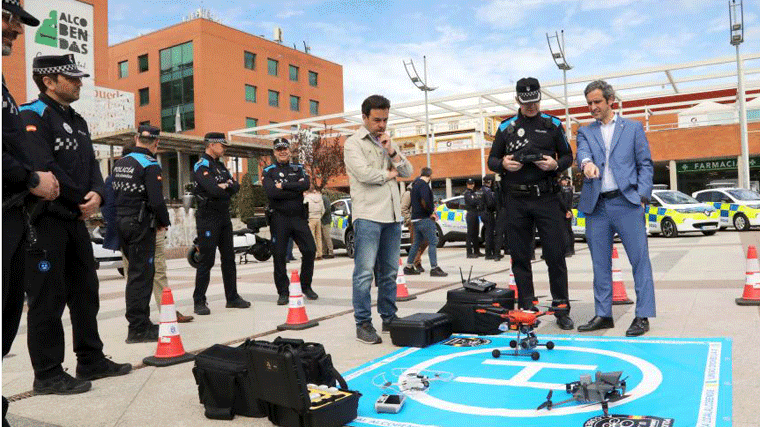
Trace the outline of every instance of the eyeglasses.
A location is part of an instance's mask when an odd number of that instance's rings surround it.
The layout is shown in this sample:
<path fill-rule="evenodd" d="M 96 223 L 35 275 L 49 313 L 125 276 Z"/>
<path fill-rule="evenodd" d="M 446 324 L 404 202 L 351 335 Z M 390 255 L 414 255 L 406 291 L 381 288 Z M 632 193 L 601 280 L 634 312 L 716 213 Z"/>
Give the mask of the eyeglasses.
<path fill-rule="evenodd" d="M 21 20 L 19 16 L 6 11 L 3 11 L 2 15 L 4 20 L 7 21 L 8 24 L 13 25 L 20 25 L 22 24 Z"/>

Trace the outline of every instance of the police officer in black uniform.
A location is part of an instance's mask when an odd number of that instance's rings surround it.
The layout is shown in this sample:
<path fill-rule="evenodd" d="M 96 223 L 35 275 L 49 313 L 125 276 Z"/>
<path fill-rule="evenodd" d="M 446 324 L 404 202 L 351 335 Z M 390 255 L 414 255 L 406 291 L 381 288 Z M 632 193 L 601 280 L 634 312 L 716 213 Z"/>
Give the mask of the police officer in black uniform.
<path fill-rule="evenodd" d="M 242 298 L 237 291 L 232 225 L 230 215 L 230 198 L 238 192 L 240 187 L 220 159 L 224 156 L 225 147 L 229 145 L 223 133 L 212 132 L 205 134 L 206 149 L 200 160 L 194 165 L 195 195 L 197 203 L 196 221 L 197 235 L 200 257 L 200 264 L 196 271 L 195 288 L 193 295 L 195 313 L 201 315 L 211 314 L 205 298 L 210 279 L 210 271 L 214 264 L 216 250 L 218 245 L 221 256 L 221 267 L 226 300 L 226 308 L 249 308 L 251 303 Z"/>
<path fill-rule="evenodd" d="M 488 175 L 483 178 L 481 187 L 478 191 L 481 195 L 481 202 L 479 205 L 479 214 L 480 218 L 483 223 L 483 228 L 485 251 L 485 260 L 493 260 L 495 255 L 494 240 L 494 231 L 495 217 L 496 201 L 491 187 L 493 180 L 492 176 Z"/>
<path fill-rule="evenodd" d="M 563 211 L 563 215 L 565 219 L 566 235 L 565 233 L 566 250 L 565 255 L 568 257 L 575 254 L 574 247 L 574 241 L 575 239 L 572 228 L 572 223 L 573 213 L 572 215 L 574 189 L 571 183 L 570 176 L 564 175 L 559 179 L 560 187 L 560 200 Z"/>
<path fill-rule="evenodd" d="M 36 223 L 37 243 L 34 249 L 42 255 L 40 261 L 26 272 L 26 287 L 28 306 L 28 346 L 35 377 L 33 388 L 37 394 L 68 394 L 85 392 L 91 388 L 90 380 L 109 376 L 124 375 L 131 370 L 131 364 L 117 364 L 105 358 L 97 324 L 97 314 L 99 310 L 99 285 L 90 237 L 84 221 L 98 210 L 103 200 L 103 179 L 95 155 L 86 121 L 69 105 L 79 99 L 82 77 L 90 76 L 77 68 L 74 54 L 62 55 L 38 56 L 33 59 L 33 80 L 42 93 L 37 100 L 21 106 L 21 116 L 26 128 L 28 141 L 33 150 L 35 167 L 53 172 L 60 185 L 60 196 L 46 206 Z M 73 334 L 73 348 L 78 360 L 75 379 L 62 369 L 65 347 L 61 316 L 65 305 L 69 308 Z"/>
<path fill-rule="evenodd" d="M 467 235 L 466 240 L 466 254 L 467 258 L 476 258 L 483 255 L 480 251 L 479 232 L 479 222 L 478 207 L 481 202 L 481 193 L 474 191 L 475 181 L 469 178 L 466 183 L 467 189 L 464 194 L 464 200 L 466 212 Z"/>
<path fill-rule="evenodd" d="M 156 244 L 156 230 L 166 228 L 170 225 L 169 215 L 164 200 L 162 183 L 161 168 L 155 157 L 158 148 L 160 132 L 158 128 L 141 124 L 135 137 L 135 145 L 131 152 L 116 162 L 112 172 L 117 226 L 122 249 L 129 263 L 125 295 L 126 301 L 126 317 L 129 323 L 126 343 L 155 342 L 158 338 L 158 325 L 152 324 L 149 317 L 149 303 L 152 291 L 155 270 L 154 263 Z"/>
<path fill-rule="evenodd" d="M 530 260 L 534 226 L 537 227 L 549 272 L 550 288 L 558 326 L 566 330 L 573 329 L 573 323 L 569 316 L 568 288 L 564 238 L 565 228 L 556 180 L 557 172 L 567 169 L 572 161 L 572 153 L 559 119 L 539 112 L 541 95 L 539 82 L 534 78 L 523 78 L 518 81 L 516 87 L 516 99 L 520 106 L 519 114 L 503 121 L 499 127 L 489 155 L 488 165 L 490 169 L 501 174 L 502 190 L 507 201 L 508 239 L 521 308 L 534 309 L 534 290 Z"/>
<path fill-rule="evenodd" d="M 25 199 L 29 197 L 33 203 L 39 200 L 53 200 L 59 195 L 59 185 L 54 175 L 50 172 L 35 172 L 33 168 L 24 126 L 19 115 L 19 109 L 2 76 L 2 97 L 3 105 L 2 128 L 3 163 L 2 168 L 3 227 L 2 314 L 2 356 L 5 357 L 9 352 L 17 332 L 24 304 L 24 289 L 25 241 L 31 236 L 27 233 L 32 230 L 27 227 Z M 12 52 L 13 43 L 16 37 L 24 31 L 22 25 L 37 26 L 39 21 L 23 9 L 17 1 L 3 0 L 3 29 L 2 56 L 9 56 Z M 3 426 L 7 426 L 6 416 L 8 403 L 4 396 L 2 402 Z"/>
<path fill-rule="evenodd" d="M 278 294 L 277 305 L 286 305 L 289 300 L 289 280 L 286 269 L 286 254 L 289 237 L 293 239 L 302 255 L 300 281 L 303 294 L 310 300 L 316 300 L 318 296 L 311 287 L 316 251 L 315 241 L 308 226 L 308 209 L 304 202 L 303 192 L 310 188 L 310 179 L 300 164 L 291 163 L 291 154 L 289 142 L 284 138 L 277 138 L 274 142 L 275 163 L 264 168 L 262 183 L 269 201 L 268 215 L 273 248 L 274 278 Z"/>
<path fill-rule="evenodd" d="M 506 233 L 508 221 L 507 220 L 507 210 L 506 201 L 500 180 L 494 181 L 494 194 L 496 201 L 495 229 L 494 230 L 495 237 L 494 238 L 494 260 L 498 261 L 502 259 L 502 249 L 506 255 L 510 252 L 506 246 L 507 242 Z"/>

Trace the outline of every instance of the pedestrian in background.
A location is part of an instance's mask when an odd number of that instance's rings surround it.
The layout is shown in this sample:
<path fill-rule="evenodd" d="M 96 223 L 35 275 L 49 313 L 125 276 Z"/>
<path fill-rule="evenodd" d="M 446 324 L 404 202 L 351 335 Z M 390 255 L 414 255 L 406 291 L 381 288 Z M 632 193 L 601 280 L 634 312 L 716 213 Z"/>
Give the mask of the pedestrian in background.
<path fill-rule="evenodd" d="M 467 258 L 476 258 L 482 256 L 480 249 L 480 243 L 479 230 L 480 226 L 479 211 L 479 207 L 482 202 L 482 194 L 474 190 L 475 182 L 471 179 L 467 179 L 467 189 L 464 194 L 464 200 L 466 212 L 465 218 L 467 227 L 466 246 L 466 254 Z"/>
<path fill-rule="evenodd" d="M 485 252 L 485 260 L 493 260 L 495 257 L 495 250 L 494 243 L 495 239 L 494 228 L 495 222 L 496 202 L 494 194 L 491 187 L 493 180 L 493 175 L 488 175 L 483 178 L 481 187 L 478 191 L 480 194 L 480 203 L 478 207 L 480 220 L 483 222 L 483 229 Z"/>
<path fill-rule="evenodd" d="M 575 255 L 574 244 L 575 239 L 572 228 L 573 215 L 572 210 L 574 190 L 569 176 L 564 175 L 559 179 L 560 187 L 560 199 L 565 218 L 566 232 L 566 250 L 565 255 L 568 257 Z"/>
<path fill-rule="evenodd" d="M 321 218 L 321 228 L 322 242 L 323 258 L 334 258 L 334 249 L 331 234 L 331 227 L 332 219 L 329 199 L 326 194 L 321 194 L 322 201 L 324 206 L 324 212 Z"/>
<path fill-rule="evenodd" d="M 422 242 L 427 242 L 429 248 L 428 252 L 431 270 L 430 271 L 430 276 L 435 277 L 444 277 L 448 275 L 437 265 L 437 257 L 436 246 L 438 242 L 437 232 L 436 234 L 435 214 L 432 191 L 430 187 L 430 182 L 432 174 L 432 169 L 428 167 L 423 167 L 419 177 L 412 182 L 411 199 L 411 223 L 413 227 L 415 235 L 414 240 L 409 252 L 406 265 L 403 270 L 405 274 L 417 274 L 414 268 L 413 261 L 418 248 Z"/>
<path fill-rule="evenodd" d="M 379 95 L 372 95 L 364 100 L 361 106 L 363 125 L 344 142 L 344 159 L 349 180 L 352 203 L 352 218 L 355 235 L 355 249 L 353 281 L 353 303 L 357 340 L 369 344 L 377 344 L 383 342 L 372 325 L 371 314 L 371 286 L 374 278 L 378 288 L 377 307 L 383 322 L 382 331 L 390 331 L 388 324 L 396 318 L 396 282 L 400 250 L 401 224 L 403 218 L 401 214 L 399 189 L 397 177 L 407 178 L 411 176 L 413 169 L 411 164 L 392 142 L 386 131 L 391 101 Z"/>
<path fill-rule="evenodd" d="M 406 187 L 404 192 L 401 196 L 401 210 L 404 221 L 404 226 L 406 226 L 410 237 L 410 244 L 414 246 L 415 238 L 414 225 L 412 221 L 411 214 L 412 203 L 411 198 L 411 191 L 413 183 L 409 183 Z M 414 258 L 413 268 L 410 269 L 404 268 L 404 274 L 413 275 L 419 274 L 425 271 L 421 264 L 421 259 L 422 255 L 427 248 L 428 244 L 427 240 L 425 240 L 419 244 L 419 245 Z"/>
<path fill-rule="evenodd" d="M 324 204 L 320 192 L 316 190 L 312 184 L 308 192 L 305 193 L 304 202 L 308 204 L 308 225 L 314 240 L 316 248 L 316 255 L 315 260 L 321 260 L 323 255 L 322 250 L 322 224 L 321 226 L 322 216 L 325 211 Z"/>

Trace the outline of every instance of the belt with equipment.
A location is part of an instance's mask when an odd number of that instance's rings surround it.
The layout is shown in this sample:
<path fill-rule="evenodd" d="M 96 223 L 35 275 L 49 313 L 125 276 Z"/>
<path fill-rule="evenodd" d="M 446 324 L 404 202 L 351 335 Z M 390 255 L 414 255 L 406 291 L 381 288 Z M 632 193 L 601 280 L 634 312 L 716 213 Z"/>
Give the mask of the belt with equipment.
<path fill-rule="evenodd" d="M 551 180 L 545 180 L 530 184 L 504 183 L 509 192 L 510 195 L 518 197 L 538 197 L 544 194 L 549 194 L 558 192 L 559 188 L 558 184 Z"/>

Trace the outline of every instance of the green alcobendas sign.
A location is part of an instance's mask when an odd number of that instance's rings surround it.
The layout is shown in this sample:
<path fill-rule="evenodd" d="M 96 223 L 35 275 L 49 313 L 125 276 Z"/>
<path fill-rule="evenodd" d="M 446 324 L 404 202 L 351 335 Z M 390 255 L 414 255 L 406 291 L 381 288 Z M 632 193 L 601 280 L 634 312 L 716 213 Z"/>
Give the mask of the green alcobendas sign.
<path fill-rule="evenodd" d="M 738 161 L 736 157 L 727 158 L 699 161 L 692 161 L 676 162 L 676 169 L 678 173 L 684 173 L 703 172 L 716 171 L 735 170 L 737 169 Z M 750 157 L 749 160 L 750 169 L 760 169 L 760 157 Z"/>

